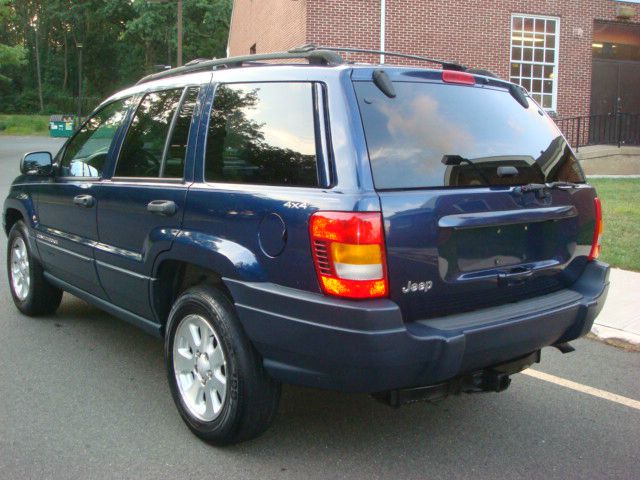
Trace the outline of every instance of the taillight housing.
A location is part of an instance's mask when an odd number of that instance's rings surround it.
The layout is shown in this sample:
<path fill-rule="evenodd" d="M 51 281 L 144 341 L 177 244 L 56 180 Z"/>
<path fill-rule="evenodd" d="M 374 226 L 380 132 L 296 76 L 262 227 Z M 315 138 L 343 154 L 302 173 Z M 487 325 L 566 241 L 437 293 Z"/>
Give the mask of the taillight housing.
<path fill-rule="evenodd" d="M 594 235 L 590 252 L 588 258 L 590 262 L 598 258 L 601 250 L 601 239 L 603 231 L 603 224 L 602 209 L 600 199 L 597 197 L 595 197 L 594 202 L 596 219 Z"/>
<path fill-rule="evenodd" d="M 314 263 L 322 290 L 327 294 L 346 298 L 361 299 L 384 297 L 388 295 L 388 284 L 382 218 L 381 212 L 359 212 L 321 211 L 312 215 L 310 222 L 310 234 Z"/>

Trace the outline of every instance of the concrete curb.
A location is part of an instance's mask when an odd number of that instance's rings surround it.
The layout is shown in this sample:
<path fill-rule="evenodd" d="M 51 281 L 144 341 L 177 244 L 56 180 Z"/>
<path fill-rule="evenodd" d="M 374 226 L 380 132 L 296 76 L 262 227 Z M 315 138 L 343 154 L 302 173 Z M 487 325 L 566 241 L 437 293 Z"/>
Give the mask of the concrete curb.
<path fill-rule="evenodd" d="M 640 178 L 640 174 L 638 175 L 633 174 L 631 175 L 606 175 L 602 174 L 604 175 L 587 175 L 587 180 L 592 179 L 590 178 L 597 179 L 635 179 Z"/>
<path fill-rule="evenodd" d="M 620 147 L 604 145 L 582 147 L 576 154 L 586 175 L 636 175 L 640 174 L 640 147 L 632 146 L 624 146 Z"/>
<path fill-rule="evenodd" d="M 608 297 L 601 312 L 594 322 L 591 333 L 595 338 L 623 348 L 640 351 L 640 299 L 637 294 L 637 290 L 640 285 L 640 272 L 629 271 L 616 268 L 612 268 L 610 274 L 610 284 Z"/>
<path fill-rule="evenodd" d="M 596 339 L 604 341 L 611 344 L 636 351 L 640 351 L 640 335 L 635 334 L 614 328 L 601 325 L 594 324 L 591 333 Z"/>

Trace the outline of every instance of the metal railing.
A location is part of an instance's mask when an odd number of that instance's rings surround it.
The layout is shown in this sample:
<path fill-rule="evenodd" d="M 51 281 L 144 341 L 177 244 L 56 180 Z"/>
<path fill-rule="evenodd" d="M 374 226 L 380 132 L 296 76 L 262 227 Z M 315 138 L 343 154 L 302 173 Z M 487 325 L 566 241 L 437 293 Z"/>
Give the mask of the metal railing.
<path fill-rule="evenodd" d="M 596 145 L 632 145 L 636 146 L 640 145 L 640 113 L 613 113 L 605 114 L 555 119 L 556 123 L 574 149 L 578 149 L 583 146 Z"/>

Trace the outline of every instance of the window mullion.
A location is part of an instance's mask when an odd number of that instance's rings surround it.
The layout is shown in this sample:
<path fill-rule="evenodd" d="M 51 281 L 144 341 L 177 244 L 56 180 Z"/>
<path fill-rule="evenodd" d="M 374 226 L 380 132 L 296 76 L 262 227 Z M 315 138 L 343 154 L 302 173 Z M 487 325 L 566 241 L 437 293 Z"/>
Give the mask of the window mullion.
<path fill-rule="evenodd" d="M 185 86 L 181 95 L 178 105 L 173 114 L 171 122 L 168 130 L 162 155 L 160 169 L 159 174 L 159 178 L 163 178 L 165 170 L 167 157 L 170 146 L 171 140 L 177 119 L 180 112 L 188 90 Z"/>

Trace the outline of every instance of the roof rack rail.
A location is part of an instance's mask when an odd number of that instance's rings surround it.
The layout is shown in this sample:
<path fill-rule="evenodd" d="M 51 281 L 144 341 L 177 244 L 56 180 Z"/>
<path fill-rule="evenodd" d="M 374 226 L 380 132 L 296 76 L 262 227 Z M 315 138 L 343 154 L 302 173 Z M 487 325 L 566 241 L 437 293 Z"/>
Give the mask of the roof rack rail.
<path fill-rule="evenodd" d="M 430 58 L 421 56 L 401 53 L 376 50 L 353 48 L 348 48 L 321 46 L 315 47 L 317 46 L 311 44 L 300 47 L 293 50 L 300 51 L 314 51 L 314 49 L 327 51 L 353 53 L 362 53 L 382 55 L 417 60 L 441 65 L 443 69 L 461 71 L 466 71 L 467 67 L 455 62 Z"/>
<path fill-rule="evenodd" d="M 286 52 L 278 52 L 240 56 L 217 59 L 195 59 L 180 67 L 173 68 L 143 77 L 136 84 L 141 84 L 160 79 L 184 74 L 210 70 L 221 67 L 228 68 L 235 68 L 243 66 L 244 64 L 270 60 L 284 60 L 303 59 L 314 65 L 339 65 L 346 62 L 338 52 L 376 54 L 416 60 L 438 64 L 447 70 L 466 71 L 467 67 L 455 62 L 436 59 L 415 55 L 366 49 L 318 46 L 307 44 L 292 49 Z"/>
<path fill-rule="evenodd" d="M 295 48 L 286 52 L 278 52 L 230 57 L 218 59 L 197 59 L 187 63 L 183 66 L 148 75 L 139 80 L 136 85 L 149 82 L 155 80 L 184 74 L 202 71 L 212 70 L 219 67 L 232 68 L 240 67 L 246 63 L 256 62 L 268 60 L 278 60 L 301 59 L 308 60 L 309 64 L 320 65 L 339 65 L 344 63 L 343 58 L 336 52 L 323 49 L 314 48 L 310 49 Z"/>

